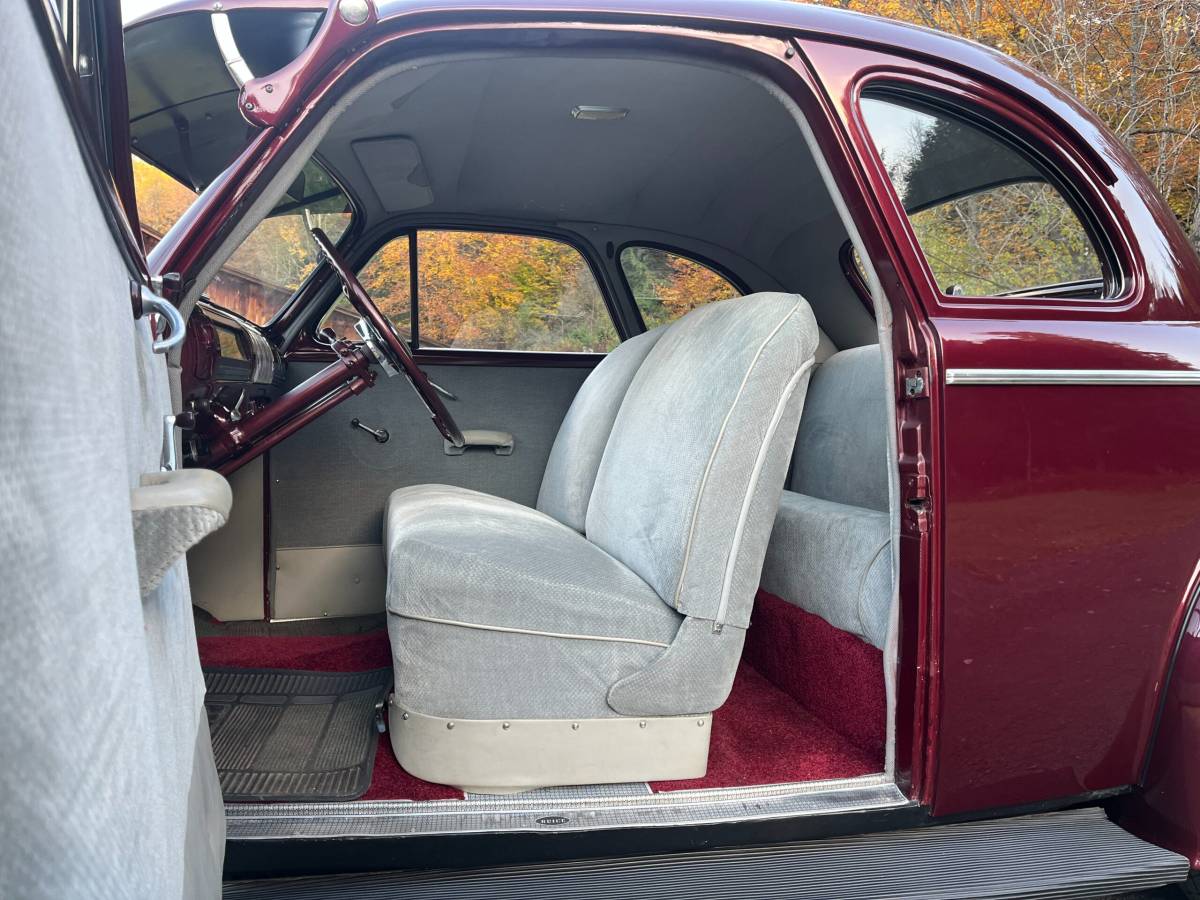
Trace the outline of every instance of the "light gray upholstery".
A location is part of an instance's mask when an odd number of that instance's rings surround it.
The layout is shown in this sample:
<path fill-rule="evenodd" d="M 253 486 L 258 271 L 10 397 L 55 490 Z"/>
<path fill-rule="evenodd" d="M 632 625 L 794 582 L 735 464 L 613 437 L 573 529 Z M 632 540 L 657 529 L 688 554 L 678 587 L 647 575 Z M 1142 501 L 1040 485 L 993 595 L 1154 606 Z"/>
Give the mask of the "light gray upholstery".
<path fill-rule="evenodd" d="M 763 589 L 822 617 L 828 622 L 882 649 L 886 638 L 892 592 L 891 563 L 891 516 L 888 510 L 888 418 L 885 405 L 887 397 L 880 347 L 874 346 L 839 352 L 819 367 L 813 377 L 795 451 L 790 490 L 784 490 L 762 573 Z"/>
<path fill-rule="evenodd" d="M 397 706 L 423 714 L 468 719 L 663 716 L 710 712 L 724 702 L 733 680 L 819 337 L 808 304 L 794 295 L 765 294 L 725 301 L 696 310 L 654 336 L 637 341 L 610 366 L 598 368 L 564 428 L 557 479 L 573 473 L 580 487 L 552 486 L 550 506 L 574 517 L 586 503 L 586 537 L 556 518 L 501 499 L 458 488 L 433 485 L 398 490 L 390 499 L 386 519 L 389 624 L 396 669 Z M 599 458 L 593 491 L 584 489 Z"/>
<path fill-rule="evenodd" d="M 497 497 L 451 486 L 431 485 L 397 490 L 388 505 L 386 544 L 391 548 L 387 605 L 395 659 L 397 700 L 401 706 L 428 714 L 468 718 L 604 717 L 615 714 L 604 702 L 608 685 L 647 666 L 672 642 L 682 620 L 643 581 L 574 531 L 545 514 Z"/>
<path fill-rule="evenodd" d="M 643 577 L 668 604 L 687 615 L 745 627 L 801 412 L 817 342 L 817 328 L 805 301 L 794 295 L 762 294 L 713 304 L 694 311 L 668 329 L 635 377 L 615 422 L 588 509 L 587 537 Z"/>
<path fill-rule="evenodd" d="M 41 4 L 0 4 L 0 80 L 11 87 L 0 92 L 0 377 L 5 386 L 0 415 L 0 680 L 0 895 L 24 898 L 219 897 L 225 832 L 222 802 L 205 726 L 204 695 L 185 565 L 178 560 L 144 598 L 139 588 L 130 500 L 142 474 L 159 471 L 163 416 L 171 411 L 166 360 L 152 352 L 149 319 L 134 320 L 130 308 L 129 272 L 91 182 L 33 15 L 49 15 Z"/>
<path fill-rule="evenodd" d="M 889 513 L 822 500 L 784 491 L 762 575 L 763 589 L 817 614 L 837 628 L 853 633 L 882 649 L 886 636 L 891 589 L 890 520 Z"/>
<path fill-rule="evenodd" d="M 588 505 L 602 457 L 619 409 L 631 382 L 651 349 L 656 345 L 664 330 L 659 328 L 623 342 L 604 359 L 582 386 L 561 425 L 548 460 L 537 501 L 537 508 L 579 532 L 584 533 Z"/>
<path fill-rule="evenodd" d="M 877 344 L 837 352 L 815 370 L 797 440 L 789 486 L 792 491 L 821 499 L 882 511 L 889 510 L 888 487 L 887 395 L 881 350 Z"/>

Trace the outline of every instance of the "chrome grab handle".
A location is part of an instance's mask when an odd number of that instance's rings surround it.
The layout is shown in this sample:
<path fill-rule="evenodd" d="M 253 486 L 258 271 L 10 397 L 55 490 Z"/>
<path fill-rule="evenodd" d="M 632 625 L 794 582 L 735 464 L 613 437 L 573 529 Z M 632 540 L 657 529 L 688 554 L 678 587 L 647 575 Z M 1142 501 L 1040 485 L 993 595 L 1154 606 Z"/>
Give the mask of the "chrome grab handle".
<path fill-rule="evenodd" d="M 156 312 L 166 323 L 166 329 L 162 336 L 156 336 L 152 345 L 154 353 L 164 353 L 182 343 L 186 335 L 186 324 L 180 312 L 173 304 L 155 294 L 147 287 L 143 285 L 140 292 L 140 298 L 143 312 Z"/>

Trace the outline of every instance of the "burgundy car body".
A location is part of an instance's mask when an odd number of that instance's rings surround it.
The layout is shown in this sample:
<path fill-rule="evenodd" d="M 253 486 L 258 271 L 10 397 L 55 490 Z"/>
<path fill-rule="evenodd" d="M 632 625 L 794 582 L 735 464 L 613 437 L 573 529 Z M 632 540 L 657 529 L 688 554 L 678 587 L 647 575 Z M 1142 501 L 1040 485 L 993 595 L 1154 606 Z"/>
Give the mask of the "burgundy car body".
<path fill-rule="evenodd" d="M 1132 791 L 1120 807 L 1127 827 L 1200 863 L 1200 796 L 1189 771 L 1200 751 L 1195 712 L 1200 690 L 1200 636 L 1185 627 L 1200 588 L 1200 259 L 1125 147 L 1063 91 L 1001 54 L 932 32 L 824 8 L 735 0 L 581 0 L 577 2 L 384 0 L 366 28 L 352 28 L 331 15 L 307 49 L 283 70 L 247 83 L 240 98 L 245 118 L 263 128 L 149 257 L 153 272 L 193 276 L 285 155 L 345 87 L 379 55 L 419 36 L 525 28 L 621 30 L 648 39 L 686 40 L 715 54 L 734 52 L 783 85 L 806 113 L 895 311 L 896 384 L 901 385 L 900 460 L 904 489 L 897 759 L 899 783 L 936 816 L 1063 804 Z M 863 87 L 880 80 L 913 84 L 984 108 L 1052 160 L 1086 199 L 1113 248 L 1117 296 L 1103 300 L 1033 299 L 971 303 L 943 295 L 934 282 L 856 109 Z M 224 7 L 325 8 L 309 0 L 226 0 Z M 212 8 L 208 0 L 185 0 L 154 17 Z M 989 370 L 1023 373 L 1024 382 L 988 383 Z M 1180 373 L 1179 384 L 1137 373 Z"/>

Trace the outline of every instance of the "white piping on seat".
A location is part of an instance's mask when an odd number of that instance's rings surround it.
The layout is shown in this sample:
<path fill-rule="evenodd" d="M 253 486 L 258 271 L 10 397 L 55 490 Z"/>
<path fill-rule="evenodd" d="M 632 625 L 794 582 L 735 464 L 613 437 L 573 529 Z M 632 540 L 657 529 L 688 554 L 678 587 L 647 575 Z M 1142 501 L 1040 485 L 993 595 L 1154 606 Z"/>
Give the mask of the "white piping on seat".
<path fill-rule="evenodd" d="M 531 635 L 546 637 L 577 640 L 626 643 L 664 648 L 669 648 L 669 643 L 642 639 L 561 633 L 458 621 L 407 613 L 393 613 L 401 617 L 425 622 L 455 626 L 478 630 Z"/>
<path fill-rule="evenodd" d="M 795 374 L 787 386 L 775 410 L 750 476 L 740 512 L 731 549 L 727 559 L 720 600 L 713 626 L 713 631 L 719 633 L 724 626 L 736 563 L 750 509 L 767 455 L 788 404 L 791 400 L 800 380 L 813 369 L 816 360 L 810 359 Z"/>
<path fill-rule="evenodd" d="M 723 421 L 705 468 L 693 507 L 682 565 L 672 600 L 672 607 L 679 611 L 679 602 L 689 563 L 699 511 L 701 507 L 712 465 L 721 446 L 731 418 L 743 394 L 747 383 L 766 347 L 805 301 L 801 300 L 794 305 L 769 334 L 765 337 L 748 366 L 738 390 Z"/>

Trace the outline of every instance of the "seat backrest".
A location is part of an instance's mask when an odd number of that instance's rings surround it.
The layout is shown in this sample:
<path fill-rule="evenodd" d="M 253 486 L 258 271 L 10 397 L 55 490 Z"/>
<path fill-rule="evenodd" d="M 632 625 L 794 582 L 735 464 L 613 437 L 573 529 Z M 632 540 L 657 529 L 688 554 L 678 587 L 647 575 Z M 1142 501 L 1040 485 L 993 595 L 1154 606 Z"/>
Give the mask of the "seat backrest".
<path fill-rule="evenodd" d="M 547 514 L 580 533 L 584 532 L 587 509 L 605 447 L 619 409 L 635 374 L 666 329 L 659 328 L 623 342 L 602 361 L 582 385 L 559 429 L 546 466 L 537 501 L 537 509 Z"/>
<path fill-rule="evenodd" d="M 818 340 L 818 328 L 806 300 L 791 294 L 758 294 L 711 304 L 690 313 L 667 328 L 631 380 L 607 441 L 586 513 L 586 537 L 642 577 L 668 604 L 688 616 L 746 628 L 795 438 Z"/>
<path fill-rule="evenodd" d="M 819 499 L 881 511 L 888 511 L 889 451 L 887 437 L 888 422 L 882 351 L 877 344 L 837 352 L 818 367 L 812 377 L 803 417 L 800 423 L 789 484 L 790 490 Z"/>

